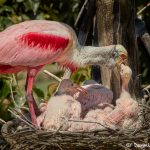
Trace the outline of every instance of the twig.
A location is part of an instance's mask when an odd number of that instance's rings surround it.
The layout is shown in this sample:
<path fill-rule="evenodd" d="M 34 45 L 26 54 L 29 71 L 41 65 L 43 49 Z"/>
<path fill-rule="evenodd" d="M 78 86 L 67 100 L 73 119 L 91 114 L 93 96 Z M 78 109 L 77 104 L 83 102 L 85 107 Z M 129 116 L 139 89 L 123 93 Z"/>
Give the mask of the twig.
<path fill-rule="evenodd" d="M 5 123 L 3 124 L 7 123 L 2 119 L 0 117 L 0 122 Z"/>
<path fill-rule="evenodd" d="M 50 76 L 59 82 L 61 82 L 62 79 L 61 79 L 55 75 L 46 70 L 44 70 L 44 73 Z"/>
<path fill-rule="evenodd" d="M 13 102 L 15 106 L 15 107 L 19 107 L 17 104 L 14 99 L 12 87 L 12 78 L 10 81 L 10 87 L 11 97 Z"/>
<path fill-rule="evenodd" d="M 149 90 L 150 89 L 150 85 L 149 85 L 144 88 L 142 89 L 145 90 Z"/>
<path fill-rule="evenodd" d="M 27 121 L 34 126 L 34 125 L 24 114 L 20 112 L 15 109 L 14 110 L 14 111 L 26 119 L 26 121 Z"/>
<path fill-rule="evenodd" d="M 21 96 L 22 95 L 23 97 L 23 94 L 19 87 L 18 82 L 16 79 L 15 74 L 12 74 L 13 82 L 14 80 L 15 85 L 17 88 Z"/>
<path fill-rule="evenodd" d="M 142 104 L 139 104 L 139 106 L 142 106 L 148 109 L 150 109 L 150 107 L 146 105 Z"/>
<path fill-rule="evenodd" d="M 63 148 L 60 148 L 62 147 L 58 144 L 56 144 L 60 150 L 63 150 Z"/>
<path fill-rule="evenodd" d="M 76 27 L 79 21 L 79 19 L 80 19 L 83 12 L 87 4 L 88 0 L 85 0 L 85 1 L 76 19 L 74 26 Z"/>
<path fill-rule="evenodd" d="M 17 116 L 15 117 L 19 119 L 32 128 L 35 129 L 35 126 L 34 126 L 26 121 L 27 120 L 22 119 L 19 115 L 15 114 L 14 112 L 9 109 L 7 110 L 14 115 L 15 116 Z"/>
<path fill-rule="evenodd" d="M 12 100 L 16 108 L 22 109 L 20 108 L 27 110 L 28 110 L 28 108 L 20 106 L 16 103 L 14 97 L 12 87 L 12 79 L 10 79 L 10 91 Z M 16 82 L 16 81 L 15 80 L 15 82 Z M 22 105 L 23 105 L 23 104 L 22 103 Z"/>
<path fill-rule="evenodd" d="M 137 12 L 137 15 L 140 15 L 144 10 L 150 6 L 150 2 L 140 10 Z"/>

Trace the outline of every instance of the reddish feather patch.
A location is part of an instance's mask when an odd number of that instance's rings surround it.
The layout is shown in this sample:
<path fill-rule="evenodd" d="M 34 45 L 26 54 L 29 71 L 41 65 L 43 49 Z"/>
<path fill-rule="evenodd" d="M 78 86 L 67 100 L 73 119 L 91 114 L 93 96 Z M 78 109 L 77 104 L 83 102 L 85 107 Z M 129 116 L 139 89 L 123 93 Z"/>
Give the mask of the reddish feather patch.
<path fill-rule="evenodd" d="M 74 72 L 77 71 L 78 67 L 72 63 L 66 63 L 62 65 L 61 63 L 58 63 L 62 69 L 67 68 L 68 68 L 72 71 L 70 72 Z"/>
<path fill-rule="evenodd" d="M 69 42 L 69 39 L 68 38 L 64 38 L 60 36 L 56 35 L 49 34 L 45 34 L 34 32 L 31 32 L 27 33 L 21 36 L 20 40 L 24 43 L 30 47 L 37 47 L 42 49 L 47 50 L 49 49 L 53 51 L 57 51 L 58 49 L 62 49 L 66 48 Z"/>
<path fill-rule="evenodd" d="M 15 73 L 26 70 L 27 68 L 26 67 L 16 66 L 15 67 L 8 65 L 0 65 L 0 73 L 3 74 L 8 74 Z"/>

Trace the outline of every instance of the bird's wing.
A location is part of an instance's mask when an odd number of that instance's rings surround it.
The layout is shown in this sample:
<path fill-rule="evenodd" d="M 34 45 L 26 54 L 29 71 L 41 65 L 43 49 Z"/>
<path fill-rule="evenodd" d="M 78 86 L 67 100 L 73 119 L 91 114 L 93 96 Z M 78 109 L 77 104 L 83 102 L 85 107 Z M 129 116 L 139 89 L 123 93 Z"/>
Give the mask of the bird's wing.
<path fill-rule="evenodd" d="M 60 33 L 59 34 L 57 30 L 55 31 L 49 31 L 35 32 L 37 31 L 31 32 L 26 32 L 22 34 L 12 34 L 8 32 L 7 34 L 0 34 L 2 35 L 0 41 L 1 42 L 0 49 L 0 65 L 22 66 L 37 66 L 42 65 L 53 62 L 54 61 L 62 54 L 63 54 L 65 49 L 69 46 L 71 38 L 64 32 L 66 31 Z M 9 34 L 11 35 L 9 37 L 8 33 Z"/>

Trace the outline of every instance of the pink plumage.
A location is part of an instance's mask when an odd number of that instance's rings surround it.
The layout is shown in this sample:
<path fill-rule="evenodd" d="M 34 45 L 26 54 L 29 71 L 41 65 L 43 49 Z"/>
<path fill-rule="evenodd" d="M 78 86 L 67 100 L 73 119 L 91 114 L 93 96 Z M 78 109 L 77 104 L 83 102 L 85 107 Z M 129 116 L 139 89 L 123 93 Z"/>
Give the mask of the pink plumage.
<path fill-rule="evenodd" d="M 66 95 L 62 95 L 58 96 L 52 97 L 51 98 L 48 102 L 47 107 L 45 107 L 45 105 L 43 105 L 42 109 L 41 107 L 42 113 L 37 119 L 39 126 L 40 124 L 42 125 L 44 129 L 49 130 L 59 130 L 57 129 L 64 130 L 68 130 L 70 128 L 71 124 L 72 123 L 67 120 L 72 119 L 79 120 L 80 118 L 81 110 L 81 106 L 79 102 L 75 100 L 72 96 Z M 44 107 L 45 110 L 43 110 L 43 107 Z"/>
<path fill-rule="evenodd" d="M 9 27 L 0 33 L 0 73 L 2 74 L 15 73 L 21 71 L 27 71 L 26 90 L 26 98 L 28 103 L 32 121 L 37 126 L 36 115 L 40 114 L 37 106 L 32 95 L 32 89 L 35 77 L 38 72 L 44 65 L 49 64 L 55 62 L 65 67 L 70 68 L 71 71 L 75 71 L 77 68 L 95 64 L 104 65 L 111 67 L 118 65 L 118 62 L 123 61 L 127 58 L 127 53 L 124 47 L 120 45 L 114 45 L 103 47 L 81 46 L 78 42 L 77 37 L 73 29 L 69 26 L 65 24 L 54 21 L 36 20 L 32 20 L 30 21 L 26 21 Z M 120 57 L 124 54 L 124 58 Z"/>
<path fill-rule="evenodd" d="M 58 55 L 59 53 L 59 56 L 63 55 L 64 51 L 67 46 L 72 46 L 72 40 L 73 40 L 72 36 L 67 27 L 60 23 L 46 21 L 36 20 L 34 21 L 28 21 L 15 25 L 12 26 L 0 33 L 1 38 L 0 41 L 1 42 L 0 47 L 0 65 L 3 66 L 7 67 L 7 71 L 2 72 L 5 69 L 0 69 L 0 73 L 5 73 L 10 72 L 8 68 L 12 69 L 12 67 L 17 68 L 19 67 L 19 71 L 29 67 L 35 67 L 44 65 L 56 61 L 57 63 Z"/>
<path fill-rule="evenodd" d="M 132 98 L 129 92 L 128 85 L 131 78 L 132 73 L 131 68 L 123 64 L 121 64 L 121 69 L 120 73 L 122 84 L 122 91 L 120 96 L 121 97 L 116 100 L 116 107 L 111 113 L 107 115 L 107 123 L 109 124 L 113 124 L 117 127 L 128 128 L 136 128 L 135 127 L 140 126 L 140 122 L 138 120 L 138 113 L 140 112 L 140 108 L 137 101 Z M 134 127 L 133 127 L 133 123 L 134 125 Z"/>
<path fill-rule="evenodd" d="M 38 108 L 32 96 L 32 88 L 35 76 L 38 72 L 44 65 L 49 64 L 53 62 L 58 62 L 58 63 L 68 67 L 70 66 L 70 69 L 75 69 L 77 65 L 73 65 L 72 66 L 73 62 L 69 62 L 65 59 L 68 57 L 68 50 L 70 49 L 72 50 L 75 46 L 75 42 L 74 38 L 75 34 L 73 30 L 68 26 L 58 22 L 51 21 L 37 20 L 32 21 L 27 21 L 7 28 L 7 29 L 0 33 L 0 70 L 0 74 L 16 73 L 20 71 L 28 71 L 26 86 L 26 95 L 29 106 L 29 109 L 31 113 L 32 122 L 37 125 L 35 114 L 39 114 Z"/>

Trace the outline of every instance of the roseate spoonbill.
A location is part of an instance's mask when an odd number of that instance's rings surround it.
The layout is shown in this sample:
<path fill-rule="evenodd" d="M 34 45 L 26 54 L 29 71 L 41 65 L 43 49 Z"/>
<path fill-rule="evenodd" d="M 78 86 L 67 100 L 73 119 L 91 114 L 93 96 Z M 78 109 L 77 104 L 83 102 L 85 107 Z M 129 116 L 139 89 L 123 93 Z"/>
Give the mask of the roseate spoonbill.
<path fill-rule="evenodd" d="M 81 110 L 81 106 L 79 102 L 75 100 L 72 96 L 66 95 L 59 95 L 61 96 L 57 96 L 51 97 L 49 101 L 48 102 L 46 110 L 43 111 L 41 115 L 37 118 L 38 126 L 42 125 L 41 126 L 45 129 L 50 130 L 57 130 L 61 128 L 61 130 L 68 130 L 71 124 L 70 123 L 68 120 L 69 119 L 75 119 L 79 120 L 80 118 Z"/>
<path fill-rule="evenodd" d="M 37 20 L 33 20 L 27 21 L 9 27 L 0 33 L 0 73 L 3 74 L 15 73 L 21 71 L 27 71 L 26 90 L 26 98 L 28 103 L 32 121 L 35 125 L 37 124 L 35 112 L 37 115 L 37 107 L 32 95 L 32 88 L 35 76 L 38 72 L 44 65 L 49 64 L 53 62 L 56 62 L 62 66 L 68 68 L 72 71 L 76 70 L 77 68 L 92 64 L 107 65 L 105 66 L 113 67 L 126 59 L 127 59 L 127 53 L 124 47 L 120 45 L 114 45 L 103 47 L 82 46 L 79 44 L 75 33 L 71 27 L 65 24 L 53 21 Z"/>
<path fill-rule="evenodd" d="M 113 123 L 114 125 L 119 126 L 125 128 L 129 127 L 129 125 L 131 126 L 138 118 L 138 114 L 140 109 L 138 105 L 138 102 L 132 98 L 129 92 L 128 85 L 131 78 L 132 73 L 131 68 L 123 64 L 121 64 L 120 73 L 122 84 L 122 89 L 121 93 L 120 98 L 116 100 L 116 107 L 107 117 L 109 123 Z"/>

